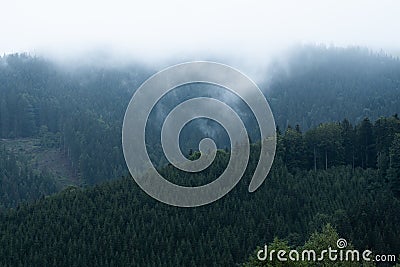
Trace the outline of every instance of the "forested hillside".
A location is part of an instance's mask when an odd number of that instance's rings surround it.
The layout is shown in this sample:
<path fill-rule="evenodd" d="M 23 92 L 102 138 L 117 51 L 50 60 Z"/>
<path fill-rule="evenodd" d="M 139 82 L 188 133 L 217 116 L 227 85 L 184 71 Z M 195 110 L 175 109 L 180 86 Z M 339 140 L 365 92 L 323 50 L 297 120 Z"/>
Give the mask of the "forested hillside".
<path fill-rule="evenodd" d="M 123 116 L 127 105 L 135 89 L 152 74 L 156 71 L 137 64 L 121 66 L 61 66 L 44 59 L 23 54 L 5 55 L 0 58 L 0 138 L 12 139 L 48 136 L 49 144 L 44 144 L 60 149 L 70 162 L 70 166 L 86 184 L 91 185 L 127 174 L 121 150 L 121 128 Z M 400 102 L 400 60 L 385 55 L 373 53 L 359 48 L 329 48 L 322 47 L 299 47 L 287 56 L 285 61 L 278 61 L 267 69 L 265 77 L 270 77 L 268 81 L 260 83 L 270 103 L 278 126 L 283 130 L 290 126 L 301 125 L 304 130 L 323 122 L 339 121 L 346 117 L 351 123 L 359 122 L 368 117 L 374 120 L 382 116 L 390 116 L 399 112 Z M 227 146 L 223 130 L 208 131 L 216 126 L 203 123 L 189 131 L 183 131 L 182 144 L 185 154 L 197 149 L 197 139 L 208 136 L 225 140 L 219 144 L 221 149 Z M 175 104 L 186 98 L 201 95 L 221 96 L 220 93 L 211 93 L 219 89 L 191 86 L 187 92 L 170 95 L 158 111 L 163 114 Z M 152 133 L 148 137 L 150 144 L 150 153 L 154 162 L 162 164 L 159 138 L 160 119 L 164 118 L 154 111 L 155 116 L 149 124 Z M 250 133 L 257 133 L 254 129 L 255 125 L 250 123 Z M 257 135 L 251 139 L 257 141 Z"/>
<path fill-rule="evenodd" d="M 12 139 L 22 137 L 34 137 L 41 138 L 46 134 L 48 143 L 42 145 L 60 148 L 70 161 L 71 167 L 75 168 L 84 181 L 88 184 L 92 184 L 126 174 L 121 149 L 120 132 L 124 111 L 135 88 L 147 77 L 145 68 L 133 66 L 127 66 L 123 69 L 107 69 L 99 67 L 74 67 L 60 66 L 40 58 L 32 57 L 23 54 L 5 56 L 0 59 L 0 138 Z"/>
<path fill-rule="evenodd" d="M 400 90 L 400 63 L 399 59 L 383 53 L 372 52 L 362 48 L 345 48 L 329 47 L 322 46 L 305 46 L 294 49 L 284 60 L 276 61 L 269 70 L 272 77 L 268 84 L 264 85 L 271 105 L 278 125 L 285 128 L 289 125 L 301 125 L 306 129 L 317 125 L 322 122 L 339 121 L 347 117 L 352 123 L 357 123 L 366 117 L 375 120 L 381 116 L 388 116 L 399 112 L 400 100 L 399 94 Z"/>
<path fill-rule="evenodd" d="M 303 267 L 400 267 L 400 0 L 366 1 L 186 1 L 178 0 L 160 1 L 0 0 L 0 267 Z"/>
<path fill-rule="evenodd" d="M 47 173 L 35 173 L 23 155 L 16 155 L 5 150 L 5 148 L 0 146 L 0 211 L 1 213 L 5 208 L 12 207 L 23 201 L 33 201 L 41 197 L 57 192 L 59 189 L 52 178 Z"/>
<path fill-rule="evenodd" d="M 183 209 L 166 206 L 150 198 L 129 178 L 121 150 L 121 126 L 125 109 L 135 89 L 154 72 L 140 65 L 106 67 L 92 66 L 71 67 L 61 66 L 40 58 L 23 55 L 8 55 L 0 59 L 0 181 L 0 266 L 7 266 L 165 266 L 230 266 L 247 262 L 258 246 L 271 243 L 277 237 L 291 247 L 303 246 L 313 239 L 309 236 L 328 224 L 332 225 L 339 236 L 345 238 L 359 249 L 370 248 L 376 253 L 400 254 L 399 231 L 400 217 L 400 121 L 398 116 L 400 104 L 400 63 L 398 59 L 360 49 L 344 49 L 320 47 L 304 47 L 268 69 L 268 82 L 260 83 L 276 118 L 278 137 L 276 158 L 268 178 L 260 189 L 251 194 L 246 190 L 257 159 L 259 147 L 252 134 L 251 158 L 245 177 L 227 196 L 211 205 L 193 209 Z M 149 143 L 151 158 L 171 181 L 185 185 L 198 185 L 215 179 L 224 169 L 229 157 L 226 142 L 218 143 L 221 150 L 212 166 L 199 174 L 193 176 L 162 164 L 159 141 L 160 122 L 170 106 L 190 97 L 206 95 L 229 98 L 212 92 L 218 88 L 195 85 L 168 96 L 151 116 Z M 81 187 L 70 186 L 59 193 L 61 187 L 50 173 L 38 170 L 22 148 L 14 151 L 3 144 L 19 140 L 37 141 L 43 154 L 50 150 L 62 154 L 73 172 L 85 186 Z M 181 140 L 184 154 L 196 157 L 197 141 L 202 137 L 226 139 L 226 135 L 207 121 L 184 131 Z M 251 134 L 257 133 L 254 122 L 247 125 Z"/>
<path fill-rule="evenodd" d="M 0 213 L 0 264 L 6 266 L 110 266 L 230 266 L 245 262 L 257 247 L 272 242 L 275 237 L 283 239 L 291 246 L 302 246 L 309 236 L 329 223 L 336 229 L 338 236 L 345 238 L 360 250 L 368 248 L 377 253 L 400 255 L 400 202 L 398 198 L 400 173 L 400 120 L 396 117 L 388 117 L 372 123 L 366 119 L 354 127 L 349 122 L 323 124 L 304 133 L 297 127 L 278 135 L 278 151 L 272 170 L 261 188 L 254 193 L 248 193 L 247 188 L 258 157 L 259 146 L 255 143 L 251 149 L 251 159 L 245 175 L 237 186 L 222 199 L 207 206 L 189 209 L 172 207 L 159 202 L 146 195 L 129 177 L 86 189 L 69 188 L 56 195 Z M 191 178 L 169 166 L 159 170 L 175 181 L 185 182 L 189 179 L 204 181 L 213 177 L 225 167 L 229 152 L 220 151 L 214 163 L 207 169 Z M 382 164 L 378 164 L 377 157 L 386 153 L 387 157 L 382 158 Z"/>

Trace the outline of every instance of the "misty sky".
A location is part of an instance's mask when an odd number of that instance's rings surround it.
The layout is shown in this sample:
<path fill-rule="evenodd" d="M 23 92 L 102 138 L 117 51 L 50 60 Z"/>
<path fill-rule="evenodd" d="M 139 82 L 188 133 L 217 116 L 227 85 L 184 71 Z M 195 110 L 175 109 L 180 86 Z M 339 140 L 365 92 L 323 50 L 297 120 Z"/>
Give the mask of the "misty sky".
<path fill-rule="evenodd" d="M 278 51 L 287 46 L 300 43 L 323 43 L 341 46 L 354 45 L 366 46 L 376 50 L 383 49 L 392 53 L 400 52 L 400 1 L 268 1 L 144 1 L 91 1 L 65 0 L 60 1 L 46 0 L 24 1 L 15 0 L 1 2 L 0 29 L 0 53 L 27 52 L 50 55 L 67 58 L 86 51 L 102 50 L 121 55 L 130 55 L 144 59 L 168 58 L 177 55 L 187 54 L 202 55 L 231 55 L 248 58 L 259 58 Z"/>

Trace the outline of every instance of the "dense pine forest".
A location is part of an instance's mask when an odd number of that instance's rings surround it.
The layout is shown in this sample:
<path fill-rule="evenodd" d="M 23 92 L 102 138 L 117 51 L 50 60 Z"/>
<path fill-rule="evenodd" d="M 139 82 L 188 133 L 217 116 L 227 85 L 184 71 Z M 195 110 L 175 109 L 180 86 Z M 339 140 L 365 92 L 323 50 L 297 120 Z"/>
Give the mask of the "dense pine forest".
<path fill-rule="evenodd" d="M 245 177 L 233 190 L 221 200 L 207 206 L 190 209 L 172 207 L 158 202 L 146 195 L 129 177 L 86 189 L 70 187 L 56 195 L 39 200 L 32 204 L 22 204 L 15 208 L 1 213 L 0 234 L 2 264 L 6 266 L 94 266 L 232 266 L 246 261 L 256 248 L 279 238 L 292 246 L 301 246 L 315 232 L 330 224 L 340 237 L 344 237 L 359 249 L 371 249 L 376 253 L 400 254 L 399 228 L 400 220 L 399 181 L 400 163 L 400 120 L 396 117 L 381 119 L 372 125 L 366 120 L 346 132 L 347 122 L 324 124 L 303 134 L 297 130 L 289 128 L 284 134 L 279 135 L 278 153 L 272 170 L 262 188 L 250 195 L 246 189 L 257 160 L 258 144 L 253 144 L 251 158 Z M 378 148 L 377 141 L 392 136 L 386 145 L 370 154 L 375 158 L 380 154 L 388 153 L 388 161 L 382 165 L 367 165 L 368 152 L 357 157 L 355 165 L 345 159 L 345 137 L 352 132 L 355 139 L 365 140 L 359 134 L 363 133 L 365 125 L 370 125 L 371 142 Z M 225 165 L 230 152 L 220 151 L 215 162 L 207 169 L 192 179 L 203 181 L 218 174 Z M 190 178 L 168 166 L 159 171 L 179 182 Z M 376 127 L 382 123 L 394 132 L 380 135 Z M 366 143 L 355 147 L 355 151 L 364 151 Z M 298 155 L 299 146 L 311 148 Z M 338 129 L 331 135 L 321 133 Z M 335 149 L 327 145 L 334 144 Z"/>
<path fill-rule="evenodd" d="M 16 155 L 8 151 L 6 151 L 4 147 L 0 147 L 0 178 L 1 176 L 0 185 L 0 211 L 7 207 L 13 207 L 22 201 L 33 201 L 43 196 L 57 192 L 59 189 L 54 181 L 48 173 L 35 173 L 22 155 Z"/>
<path fill-rule="evenodd" d="M 0 58 L 0 266 L 233 266 L 238 265 L 259 266 L 254 251 L 265 244 L 287 248 L 321 246 L 321 240 L 347 239 L 356 249 L 371 249 L 375 253 L 400 255 L 400 118 L 400 62 L 397 58 L 359 48 L 331 48 L 319 47 L 300 47 L 285 60 L 274 61 L 266 72 L 266 80 L 260 83 L 275 116 L 278 137 L 276 157 L 271 172 L 262 186 L 254 193 L 248 193 L 248 184 L 258 159 L 259 147 L 255 125 L 249 122 L 252 142 L 251 156 L 245 176 L 233 190 L 219 201 L 202 207 L 190 209 L 171 207 L 153 200 L 142 191 L 128 174 L 121 149 L 121 128 L 125 109 L 135 89 L 157 69 L 136 64 L 121 66 L 63 66 L 44 59 L 24 54 L 6 55 Z M 210 182 L 225 169 L 229 156 L 223 131 L 207 131 L 213 124 L 192 125 L 199 128 L 186 132 L 181 140 L 184 154 L 193 159 L 199 154 L 195 152 L 199 137 L 220 137 L 219 152 L 213 164 L 201 173 L 194 175 L 179 171 L 161 161 L 158 121 L 162 119 L 171 104 L 186 98 L 201 95 L 213 95 L 213 87 L 192 86 L 189 93 L 171 95 L 154 114 L 148 139 L 152 159 L 170 180 L 185 185 Z M 57 176 L 67 176 L 60 180 Z"/>
<path fill-rule="evenodd" d="M 57 148 L 68 157 L 72 168 L 85 184 L 91 185 L 127 174 L 121 151 L 121 126 L 126 107 L 135 89 L 157 70 L 137 64 L 122 66 L 100 66 L 96 65 L 64 66 L 44 59 L 23 54 L 4 55 L 0 60 L 0 138 L 6 139 L 27 138 L 41 138 L 46 140 L 43 145 Z M 398 93 L 400 85 L 400 61 L 393 57 L 375 53 L 359 48 L 329 48 L 322 47 L 301 47 L 290 55 L 286 61 L 276 60 L 266 71 L 267 82 L 260 82 L 261 88 L 265 93 L 270 103 L 277 124 L 282 130 L 290 126 L 301 125 L 303 129 L 317 126 L 322 122 L 331 122 L 340 121 L 346 118 L 353 124 L 361 121 L 366 117 L 375 120 L 382 116 L 390 116 L 397 113 L 400 100 Z M 208 94 L 203 87 L 189 88 L 189 93 L 172 95 L 158 110 L 161 111 L 185 98 Z M 152 144 L 150 151 L 155 162 L 160 161 L 159 136 L 153 134 L 148 137 Z M 191 141 L 200 137 L 188 134 L 183 145 L 184 153 L 197 148 L 198 143 Z M 163 117 L 156 114 L 149 127 L 157 128 L 152 124 L 157 124 Z M 202 137 L 209 134 L 200 129 L 191 133 L 204 133 Z M 218 131 L 212 138 L 222 135 L 224 131 Z M 226 142 L 222 142 L 220 148 L 226 147 Z M 250 123 L 250 133 L 255 125 Z"/>

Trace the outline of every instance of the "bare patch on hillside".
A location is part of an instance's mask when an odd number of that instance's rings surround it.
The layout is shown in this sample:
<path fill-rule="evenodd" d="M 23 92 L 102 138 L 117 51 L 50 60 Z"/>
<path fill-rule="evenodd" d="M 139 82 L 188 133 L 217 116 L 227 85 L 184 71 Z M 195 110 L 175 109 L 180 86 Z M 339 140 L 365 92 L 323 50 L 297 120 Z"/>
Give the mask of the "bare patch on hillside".
<path fill-rule="evenodd" d="M 40 146 L 40 139 L 30 138 L 20 138 L 18 139 L 0 139 L 0 145 L 4 145 L 7 150 L 24 157 L 29 162 L 31 167 L 36 171 L 43 173 L 49 173 L 62 188 L 69 185 L 80 185 L 81 183 L 77 169 L 73 168 L 72 164 L 64 153 L 57 148 L 47 148 Z"/>

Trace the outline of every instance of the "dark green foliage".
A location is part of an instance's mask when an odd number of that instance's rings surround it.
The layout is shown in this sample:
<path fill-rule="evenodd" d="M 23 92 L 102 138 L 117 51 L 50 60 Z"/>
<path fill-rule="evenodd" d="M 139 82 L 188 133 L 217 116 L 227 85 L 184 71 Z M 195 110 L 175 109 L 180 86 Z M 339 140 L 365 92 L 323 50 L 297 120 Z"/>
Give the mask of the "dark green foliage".
<path fill-rule="evenodd" d="M 312 233 L 329 223 L 335 227 L 339 236 L 347 239 L 358 249 L 371 248 L 377 253 L 400 254 L 400 208 L 399 197 L 400 121 L 397 116 L 383 118 L 398 112 L 399 98 L 400 65 L 399 60 L 357 49 L 344 50 L 320 48 L 305 49 L 293 56 L 288 74 L 278 72 L 273 78 L 268 96 L 278 125 L 282 131 L 278 136 L 276 160 L 268 178 L 260 189 L 251 194 L 247 191 L 252 172 L 257 163 L 259 145 L 252 145 L 250 162 L 245 176 L 229 194 L 220 200 L 207 206 L 191 209 L 174 208 L 160 203 L 147 196 L 129 177 L 87 188 L 69 187 L 57 195 L 39 198 L 55 191 L 54 185 L 43 175 L 33 173 L 24 159 L 0 149 L 0 205 L 15 208 L 0 211 L 0 266 L 232 266 L 246 261 L 257 245 L 269 243 L 277 236 L 280 245 L 295 247 L 303 245 Z M 73 168 L 88 185 L 119 177 L 127 173 L 121 150 L 121 126 L 125 108 L 134 90 L 148 75 L 146 71 L 135 66 L 124 69 L 85 68 L 67 71 L 40 59 L 22 55 L 10 55 L 0 59 L 0 138 L 37 137 L 43 147 L 57 148 L 67 155 Z M 224 169 L 229 159 L 229 151 L 220 150 L 214 164 L 194 177 L 168 165 L 160 170 L 170 180 L 183 185 L 200 185 L 215 179 Z M 152 157 L 161 162 L 160 156 L 155 150 L 151 150 Z M 202 132 L 192 132 L 190 138 L 198 138 Z M 307 244 L 322 241 L 315 236 Z M 23 200 L 37 200 L 30 204 L 19 203 Z M 192 150 L 190 160 L 200 155 Z M 158 139 L 155 135 L 148 139 Z"/>
<path fill-rule="evenodd" d="M 390 166 L 388 172 L 388 178 L 390 185 L 391 188 L 396 196 L 396 197 L 400 198 L 400 133 L 396 133 L 390 147 L 389 154 L 389 164 Z"/>
<path fill-rule="evenodd" d="M 16 155 L 8 151 L 0 145 L 0 213 L 4 208 L 17 206 L 21 201 L 32 201 L 49 194 L 56 192 L 58 189 L 54 181 L 47 175 L 33 172 L 28 163 L 21 155 Z"/>
<path fill-rule="evenodd" d="M 148 196 L 129 178 L 123 179 L 86 189 L 71 187 L 56 195 L 0 214 L 0 265 L 51 266 L 109 266 L 111 261 L 116 266 L 229 266 L 245 261 L 257 245 L 271 242 L 275 237 L 288 240 L 290 246 L 298 246 L 304 243 L 308 236 L 327 223 L 332 223 L 338 230 L 339 235 L 349 240 L 359 249 L 369 248 L 378 253 L 400 254 L 400 228 L 400 203 L 381 179 L 379 170 L 357 168 L 353 170 L 351 166 L 330 167 L 326 170 L 310 171 L 298 169 L 295 174 L 291 174 L 284 165 L 281 158 L 277 158 L 269 176 L 262 187 L 254 193 L 248 193 L 247 188 L 257 158 L 257 146 L 253 146 L 250 163 L 245 176 L 231 192 L 220 200 L 209 205 L 197 208 L 177 208 L 160 203 Z M 195 178 L 202 182 L 220 171 L 226 163 L 224 152 L 219 152 L 216 163 Z M 162 172 L 179 181 L 189 178 L 167 166 Z"/>
<path fill-rule="evenodd" d="M 346 165 L 350 165 L 354 168 L 358 167 L 379 169 L 383 178 L 390 166 L 396 168 L 396 153 L 396 137 L 400 131 L 400 120 L 395 116 L 387 118 L 380 117 L 373 125 L 367 118 L 357 125 L 353 127 L 346 119 L 339 123 L 327 123 L 321 124 L 317 127 L 309 130 L 303 134 L 289 127 L 284 135 L 278 135 L 277 155 L 281 156 L 291 173 L 297 169 L 326 169 L 332 166 Z"/>

